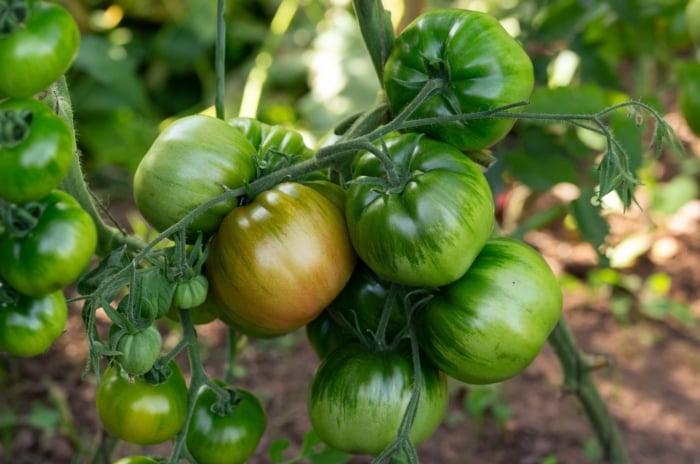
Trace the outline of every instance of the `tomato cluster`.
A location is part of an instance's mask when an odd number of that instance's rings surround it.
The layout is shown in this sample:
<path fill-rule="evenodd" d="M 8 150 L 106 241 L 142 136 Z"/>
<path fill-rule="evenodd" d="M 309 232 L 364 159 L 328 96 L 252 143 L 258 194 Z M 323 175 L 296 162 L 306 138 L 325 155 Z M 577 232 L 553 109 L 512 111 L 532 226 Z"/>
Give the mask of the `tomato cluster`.
<path fill-rule="evenodd" d="M 416 445 L 429 437 L 441 422 L 448 405 L 447 377 L 476 384 L 499 382 L 518 374 L 535 358 L 559 318 L 562 301 L 557 279 L 537 251 L 517 240 L 494 237 L 494 201 L 482 167 L 472 160 L 474 155 L 503 139 L 515 122 L 509 117 L 487 118 L 493 108 L 513 107 L 530 97 L 534 82 L 532 63 L 519 45 L 492 16 L 465 10 L 434 10 L 416 19 L 396 39 L 382 76 L 392 116 L 413 108 L 411 130 L 388 133 L 366 143 L 341 174 L 338 166 L 314 168 L 319 161 L 297 132 L 248 118 L 220 119 L 199 114 L 174 120 L 156 139 L 138 166 L 134 181 L 134 198 L 145 219 L 161 233 L 184 227 L 183 240 L 195 247 L 205 244 L 206 260 L 173 289 L 167 301 L 176 301 L 168 317 L 189 314 L 194 320 L 209 321 L 216 317 L 246 336 L 271 338 L 303 328 L 322 361 L 309 386 L 309 414 L 316 433 L 327 445 L 351 453 L 378 455 L 403 433 Z M 168 401 L 185 395 L 184 381 L 146 382 L 161 342 L 151 333 L 134 334 L 122 327 L 113 344 L 121 354 L 104 374 L 97 399 L 105 427 L 120 438 L 137 443 L 153 443 L 173 437 L 184 421 L 176 407 L 137 412 L 148 418 L 141 423 L 132 422 L 135 412 L 117 397 L 128 389 L 167 389 Z M 236 389 L 228 396 L 210 385 L 199 390 L 193 417 L 187 428 L 187 448 L 199 463 L 217 462 L 226 449 L 227 462 L 243 462 L 254 451 L 265 428 L 265 412 L 252 394 Z M 142 364 L 124 359 L 134 343 L 140 346 Z M 412 101 L 429 84 L 434 92 L 417 106 Z M 282 169 L 301 174 L 264 184 Z M 459 115 L 481 115 L 470 120 Z M 453 116 L 447 123 L 434 120 Z M 412 409 L 412 421 L 403 418 Z"/>
<path fill-rule="evenodd" d="M 0 20 L 0 61 L 3 71 L 0 75 L 0 350 L 19 356 L 35 356 L 46 350 L 64 330 L 67 317 L 67 304 L 62 289 L 76 279 L 86 267 L 96 248 L 97 232 L 91 218 L 72 196 L 58 189 L 74 162 L 75 141 L 71 128 L 43 101 L 34 97 L 60 78 L 71 65 L 77 54 L 79 39 L 78 27 L 71 15 L 62 7 L 42 2 L 15 3 L 13 9 L 8 5 Z"/>

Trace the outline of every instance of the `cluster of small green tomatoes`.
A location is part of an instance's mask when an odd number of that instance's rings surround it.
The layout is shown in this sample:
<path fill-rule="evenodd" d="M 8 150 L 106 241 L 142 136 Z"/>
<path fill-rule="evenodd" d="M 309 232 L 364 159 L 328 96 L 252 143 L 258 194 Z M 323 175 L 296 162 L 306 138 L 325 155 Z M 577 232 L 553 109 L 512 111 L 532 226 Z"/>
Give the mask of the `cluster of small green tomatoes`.
<path fill-rule="evenodd" d="M 560 317 L 562 298 L 556 277 L 537 251 L 520 241 L 494 237 L 494 201 L 482 168 L 470 157 L 500 141 L 513 127 L 513 118 L 448 119 L 444 116 L 491 110 L 528 99 L 533 87 L 533 69 L 527 54 L 492 16 L 465 10 L 434 10 L 420 16 L 397 37 L 383 72 L 384 91 L 394 117 L 411 108 L 411 121 L 422 120 L 410 130 L 391 131 L 373 139 L 341 137 L 334 147 L 364 147 L 334 151 L 331 145 L 313 152 L 297 132 L 248 118 L 219 119 L 203 115 L 183 116 L 166 127 L 142 159 L 134 178 L 134 199 L 144 218 L 160 232 L 182 228 L 186 243 L 206 247 L 196 297 L 183 306 L 194 321 L 207 322 L 216 317 L 240 333 L 255 338 L 272 338 L 304 328 L 321 361 L 309 387 L 308 408 L 314 430 L 327 445 L 348 453 L 378 455 L 395 441 L 404 423 L 410 423 L 410 443 L 417 445 L 430 436 L 442 421 L 448 402 L 447 376 L 473 385 L 500 382 L 520 373 L 532 362 Z M 96 400 L 105 428 L 121 439 L 144 444 L 171 439 L 185 423 L 186 385 L 177 366 L 171 362 L 171 376 L 160 385 L 130 371 L 117 361 L 104 374 Z M 187 434 L 188 451 L 198 463 L 244 462 L 254 451 L 265 429 L 265 412 L 250 392 L 230 386 L 222 397 L 207 387 L 199 397 Z M 181 406 L 144 411 L 134 404 L 146 393 L 130 394 L 127 390 L 148 389 Z M 431 84 L 430 94 L 416 106 L 414 101 Z M 258 190 L 268 179 L 279 180 Z"/>
<path fill-rule="evenodd" d="M 43 101 L 35 97 L 43 92 L 69 68 L 76 56 L 80 37 L 78 27 L 71 15 L 62 7 L 42 2 L 28 3 L 8 1 L 0 3 L 0 61 L 2 69 L 0 73 L 0 218 L 0 350 L 19 356 L 32 356 L 42 353 L 63 333 L 67 318 L 67 305 L 62 289 L 76 280 L 86 267 L 95 251 L 97 235 L 95 226 L 91 218 L 71 195 L 57 189 L 74 163 L 75 141 L 71 128 Z"/>

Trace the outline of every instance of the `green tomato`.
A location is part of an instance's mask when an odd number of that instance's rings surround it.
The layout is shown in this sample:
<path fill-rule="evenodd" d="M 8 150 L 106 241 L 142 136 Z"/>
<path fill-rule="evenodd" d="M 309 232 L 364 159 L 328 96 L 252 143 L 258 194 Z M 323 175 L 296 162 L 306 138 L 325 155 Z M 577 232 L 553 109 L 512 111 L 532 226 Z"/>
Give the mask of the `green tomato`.
<path fill-rule="evenodd" d="M 36 100 L 24 98 L 20 99 L 11 99 L 0 102 L 0 125 L 13 124 L 10 119 L 19 118 L 27 125 L 18 130 L 21 134 L 19 140 L 2 140 L 7 133 L 0 135 L 0 197 L 14 203 L 23 203 L 44 197 L 57 187 L 68 172 L 72 163 L 75 146 L 73 137 L 69 127 L 44 104 Z"/>
<path fill-rule="evenodd" d="M 225 192 L 225 190 L 238 188 L 253 180 L 255 173 L 254 159 L 255 149 L 240 132 L 222 120 L 209 116 L 193 115 L 178 119 L 165 128 L 153 143 L 137 167 L 134 178 L 134 197 L 138 208 L 148 222 L 159 231 L 163 231 L 179 221 L 195 208 Z M 200 230 L 206 238 L 215 232 L 226 213 L 237 205 L 236 198 L 216 204 L 193 220 L 187 228 L 188 240 L 193 241 Z"/>
<path fill-rule="evenodd" d="M 186 309 L 192 321 L 195 325 L 207 324 L 215 320 L 221 312 L 219 305 L 216 301 L 213 292 L 208 292 L 204 301 L 202 304 Z M 173 304 L 166 314 L 169 319 L 176 322 L 180 322 L 180 314 L 178 308 Z"/>
<path fill-rule="evenodd" d="M 209 284 L 206 276 L 199 274 L 188 280 L 180 282 L 176 285 L 173 300 L 175 307 L 183 309 L 189 309 L 203 304 L 207 297 Z"/>
<path fill-rule="evenodd" d="M 118 460 L 112 464 L 158 464 L 155 460 L 145 456 L 128 456 L 130 457 L 125 457 Z"/>
<path fill-rule="evenodd" d="M 246 335 L 257 337 L 271 337 L 287 333 L 302 327 L 319 315 L 342 289 L 349 279 L 356 261 L 342 213 L 332 202 L 315 190 L 298 183 L 286 182 L 260 194 L 250 204 L 233 209 L 225 218 L 211 243 L 206 265 L 206 272 L 213 292 L 221 310 L 219 317 Z"/>
<path fill-rule="evenodd" d="M 315 352 L 320 359 L 324 359 L 327 355 L 340 346 L 355 339 L 352 333 L 335 321 L 327 310 L 326 310 L 306 325 L 305 330 L 308 341 Z"/>
<path fill-rule="evenodd" d="M 126 372 L 135 376 L 144 374 L 149 371 L 159 356 L 162 348 L 162 338 L 160 333 L 156 327 L 152 325 L 130 334 L 126 329 L 120 329 L 114 324 L 110 329 L 110 344 L 113 349 L 121 353 L 115 357 Z"/>
<path fill-rule="evenodd" d="M 63 332 L 67 321 L 67 306 L 65 298 L 61 291 L 57 291 L 44 296 L 34 297 L 19 295 L 15 300 L 4 307 L 0 306 L 0 350 L 17 356 L 28 357 L 38 355 L 46 351 Z"/>
<path fill-rule="evenodd" d="M 439 294 L 422 310 L 417 313 L 416 328 L 421 347 L 436 366 L 453 378 L 471 384 L 487 384 L 503 381 L 521 372 L 534 360 L 559 319 L 562 308 L 562 295 L 556 277 L 539 253 L 521 241 L 499 237 L 488 242 L 465 275 L 454 283 L 441 289 Z"/>
<path fill-rule="evenodd" d="M 0 235 L 0 275 L 9 285 L 25 295 L 36 296 L 46 295 L 62 288 L 71 283 L 81 274 L 88 264 L 95 251 L 97 242 L 97 234 L 95 225 L 91 218 L 71 195 L 59 190 L 55 190 L 34 204 L 32 210 L 36 215 L 36 224 L 21 237 L 13 237 L 9 234 Z"/>
<path fill-rule="evenodd" d="M 679 66 L 679 70 L 678 74 L 680 83 L 678 96 L 678 100 L 681 111 L 689 127 L 696 135 L 700 136 L 700 62 L 686 62 Z"/>
<path fill-rule="evenodd" d="M 168 365 L 172 372 L 163 383 L 152 384 L 139 377 L 130 376 L 118 363 L 111 363 L 104 372 L 96 396 L 96 404 L 99 417 L 106 430 L 119 439 L 139 445 L 149 445 L 161 443 L 174 437 L 184 425 L 187 411 L 187 386 L 181 371 L 175 362 L 171 361 Z"/>
<path fill-rule="evenodd" d="M 311 382 L 308 405 L 311 422 L 316 433 L 328 445 L 346 453 L 377 455 L 395 440 L 401 422 L 411 397 L 414 381 L 414 369 L 408 343 L 401 344 L 396 351 L 372 351 L 358 342 L 351 342 L 340 347 L 329 354 L 321 363 Z M 410 434 L 413 444 L 418 445 L 430 436 L 439 425 L 446 412 L 448 400 L 447 378 L 424 357 L 421 361 L 422 386 L 416 415 Z"/>
<path fill-rule="evenodd" d="M 533 90 L 534 76 L 532 63 L 520 44 L 508 33 L 494 17 L 484 13 L 458 9 L 437 9 L 425 13 L 417 18 L 403 30 L 397 38 L 384 70 L 384 86 L 392 111 L 397 114 L 406 108 L 429 80 L 439 80 L 441 85 L 437 93 L 419 106 L 409 118 L 418 119 L 486 111 L 502 106 L 528 100 Z M 495 144 L 507 134 L 514 124 L 515 119 L 493 118 L 482 118 L 466 121 L 445 122 L 415 129 L 467 152 L 480 150 Z"/>
<path fill-rule="evenodd" d="M 389 294 L 390 283 L 380 278 L 363 263 L 359 263 L 354 270 L 350 280 L 337 297 L 327 306 L 327 311 L 336 322 L 347 330 L 351 327 L 356 327 L 364 336 L 377 331 L 387 298 Z M 405 313 L 399 300 L 400 296 L 397 296 L 392 305 L 391 314 L 386 329 L 386 336 L 390 339 L 401 331 L 407 324 Z"/>
<path fill-rule="evenodd" d="M 246 462 L 249 457 L 253 455 L 266 428 L 267 420 L 264 410 L 259 400 L 251 393 L 241 388 L 231 392 L 236 396 L 230 414 L 217 410 L 218 397 L 215 391 L 204 385 L 197 394 L 192 417 L 187 430 L 186 441 L 188 450 L 198 464 L 241 464 Z M 223 382 L 217 381 L 218 386 L 226 386 Z"/>
<path fill-rule="evenodd" d="M 411 133 L 386 138 L 382 143 L 390 159 L 401 169 L 399 186 L 386 183 L 387 172 L 379 158 L 370 153 L 362 154 L 355 162 L 353 173 L 354 181 L 347 192 L 346 217 L 352 243 L 360 258 L 378 275 L 387 280 L 413 286 L 442 286 L 454 281 L 464 274 L 491 234 L 494 223 L 494 203 L 487 181 L 477 165 L 453 147 L 419 134 Z"/>
<path fill-rule="evenodd" d="M 46 88 L 67 71 L 77 56 L 80 39 L 80 33 L 76 22 L 66 9 L 58 5 L 37 1 L 30 5 L 27 18 L 22 26 L 0 38 L 0 62 L 3 70 L 0 74 L 0 95 L 15 97 L 28 97 Z"/>

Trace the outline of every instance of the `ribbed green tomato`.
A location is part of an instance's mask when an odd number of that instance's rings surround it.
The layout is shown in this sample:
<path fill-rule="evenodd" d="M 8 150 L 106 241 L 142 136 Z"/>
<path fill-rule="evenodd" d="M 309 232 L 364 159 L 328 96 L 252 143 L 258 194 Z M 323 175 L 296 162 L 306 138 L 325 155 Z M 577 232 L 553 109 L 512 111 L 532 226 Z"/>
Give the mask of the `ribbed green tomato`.
<path fill-rule="evenodd" d="M 117 363 L 111 363 L 104 372 L 96 396 L 96 404 L 99 417 L 106 430 L 119 439 L 139 445 L 149 445 L 161 443 L 174 437 L 184 424 L 187 410 L 187 386 L 181 371 L 175 362 L 171 361 L 168 365 L 172 372 L 164 382 L 157 384 L 150 384 L 140 377 L 132 377 Z"/>
<path fill-rule="evenodd" d="M 331 352 L 321 363 L 311 382 L 308 403 L 310 417 L 314 430 L 327 445 L 346 453 L 377 455 L 396 439 L 398 430 L 411 396 L 414 383 L 414 369 L 408 342 L 393 351 L 373 351 L 358 342 L 349 342 Z M 414 445 L 418 445 L 430 436 L 441 423 L 447 408 L 448 394 L 446 377 L 424 357 L 421 361 L 422 384 L 417 411 L 410 435 Z"/>
<path fill-rule="evenodd" d="M 221 120 L 210 116 L 194 115 L 178 119 L 165 128 L 153 143 L 137 168 L 134 178 L 134 197 L 139 210 L 148 222 L 159 231 L 163 231 L 180 220 L 195 208 L 223 193 L 227 188 L 235 189 L 251 181 L 255 175 L 254 155 L 255 149 L 240 131 Z M 226 213 L 237 205 L 237 201 L 232 199 L 214 206 L 193 220 L 187 228 L 188 239 L 194 240 L 200 230 L 206 238 L 215 232 Z"/>
<path fill-rule="evenodd" d="M 173 300 L 175 307 L 182 309 L 189 309 L 203 304 L 207 298 L 209 285 L 206 276 L 199 274 L 190 279 L 180 282 L 176 285 Z"/>
<path fill-rule="evenodd" d="M 0 74 L 0 95 L 15 97 L 28 97 L 45 89 L 67 71 L 77 56 L 80 39 L 80 33 L 76 22 L 66 9 L 58 5 L 41 1 L 31 2 L 28 11 L 28 16 L 22 26 L 4 36 L 0 36 L 0 62 L 3 70 Z"/>
<path fill-rule="evenodd" d="M 494 203 L 488 183 L 477 165 L 452 146 L 429 138 L 421 134 L 410 133 L 386 138 L 378 145 L 378 149 L 386 148 L 388 156 L 398 168 L 398 183 L 386 182 L 389 175 L 380 159 L 372 153 L 361 154 L 354 164 L 353 181 L 347 193 L 346 217 L 352 243 L 360 258 L 378 275 L 387 280 L 413 286 L 442 286 L 454 281 L 464 274 L 491 234 L 494 223 Z"/>
<path fill-rule="evenodd" d="M 210 282 L 210 289 L 214 294 L 221 310 L 220 317 L 245 334 L 257 337 L 271 337 L 287 333 L 302 327 L 316 317 L 339 293 L 350 278 L 356 259 L 350 243 L 343 215 L 336 205 L 315 190 L 298 183 L 282 183 L 260 194 L 249 204 L 235 208 L 226 217 L 211 243 L 206 265 L 206 273 Z"/>
<path fill-rule="evenodd" d="M 60 290 L 47 295 L 38 297 L 31 297 L 24 295 L 18 295 L 17 299 L 6 306 L 0 306 L 0 350 L 17 356 L 28 357 L 38 355 L 46 351 L 63 332 L 67 321 L 67 306 L 65 298 Z"/>
<path fill-rule="evenodd" d="M 14 137 L 9 133 L 0 134 L 0 197 L 15 203 L 23 203 L 44 197 L 57 187 L 68 172 L 72 163 L 75 147 L 73 136 L 68 126 L 43 103 L 30 98 L 19 98 L 0 101 L 0 126 L 7 130 L 9 124 L 15 126 Z"/>
<path fill-rule="evenodd" d="M 415 110 L 409 119 L 419 119 L 485 111 L 528 100 L 533 90 L 534 76 L 532 63 L 520 44 L 504 29 L 496 18 L 484 13 L 459 9 L 436 9 L 422 14 L 404 29 L 396 39 L 384 71 L 384 84 L 388 100 L 394 114 L 398 114 L 413 100 L 428 81 L 437 80 L 440 84 L 439 91 Z M 502 118 L 482 118 L 465 121 L 455 121 L 419 127 L 415 129 L 453 145 L 461 150 L 479 150 L 495 144 L 511 130 L 515 120 Z"/>
<path fill-rule="evenodd" d="M 0 276 L 12 287 L 21 293 L 32 296 L 42 296 L 60 289 L 73 282 L 84 270 L 95 252 L 97 241 L 97 231 L 92 219 L 72 196 L 60 190 L 55 190 L 32 205 L 31 211 L 36 217 L 36 224 L 23 235 L 19 237 L 13 237 L 8 233 L 0 235 Z"/>
<path fill-rule="evenodd" d="M 218 395 L 209 386 L 203 386 L 197 394 L 192 417 L 187 430 L 186 441 L 188 450 L 199 464 L 243 464 L 253 455 L 267 426 L 267 420 L 265 412 L 259 400 L 251 393 L 243 389 L 235 389 L 235 403 L 230 414 L 225 414 L 221 407 L 217 410 Z M 218 385 L 225 386 L 223 382 L 217 381 Z"/>
<path fill-rule="evenodd" d="M 416 328 L 421 347 L 432 362 L 449 376 L 469 384 L 485 384 L 503 381 L 519 373 L 527 367 L 538 354 L 559 319 L 562 308 L 562 294 L 555 275 L 537 251 L 520 241 L 499 237 L 488 242 L 465 275 L 457 281 L 441 289 L 425 308 L 417 313 Z"/>
<path fill-rule="evenodd" d="M 128 332 L 126 329 L 120 329 L 114 324 L 110 329 L 110 335 L 109 339 L 111 347 L 122 354 L 116 355 L 116 358 L 126 372 L 132 375 L 142 375 L 152 368 L 159 356 L 162 348 L 162 338 L 157 328 L 152 325 L 133 333 Z"/>

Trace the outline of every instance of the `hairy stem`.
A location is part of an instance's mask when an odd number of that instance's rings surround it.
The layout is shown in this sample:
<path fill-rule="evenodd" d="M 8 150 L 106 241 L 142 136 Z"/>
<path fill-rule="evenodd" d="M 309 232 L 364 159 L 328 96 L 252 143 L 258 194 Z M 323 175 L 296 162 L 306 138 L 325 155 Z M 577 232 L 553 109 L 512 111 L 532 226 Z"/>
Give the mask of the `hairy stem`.
<path fill-rule="evenodd" d="M 564 378 L 564 386 L 567 392 L 573 393 L 581 403 L 602 449 L 604 458 L 611 464 L 625 464 L 629 462 L 623 443 L 620 432 L 604 401 L 590 375 L 590 369 L 577 346 L 574 338 L 563 317 L 556 326 L 548 340 L 559 360 L 562 367 Z"/>

